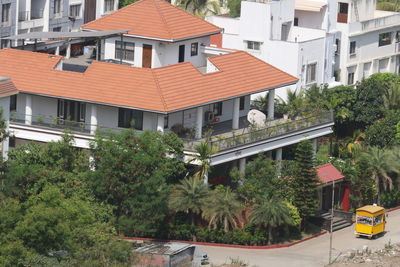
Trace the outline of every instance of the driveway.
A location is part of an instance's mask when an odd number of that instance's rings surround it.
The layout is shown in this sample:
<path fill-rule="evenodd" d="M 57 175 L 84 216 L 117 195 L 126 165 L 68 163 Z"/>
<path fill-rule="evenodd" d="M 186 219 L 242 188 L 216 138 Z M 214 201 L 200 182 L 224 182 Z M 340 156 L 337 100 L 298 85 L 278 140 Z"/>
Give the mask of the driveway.
<path fill-rule="evenodd" d="M 209 256 L 211 263 L 217 264 L 230 263 L 230 258 L 239 258 L 251 266 L 257 266 L 261 267 L 268 266 L 280 266 L 284 267 L 293 266 L 305 266 L 310 267 L 327 265 L 329 258 L 329 234 L 325 234 L 321 236 L 287 248 L 267 249 L 268 250 L 256 249 L 246 249 L 230 248 L 207 246 L 202 246 L 202 248 Z M 359 238 L 355 238 L 354 233 L 354 224 L 351 226 L 333 233 L 333 257 L 337 257 L 343 253 L 353 249 L 357 249 L 362 250 L 364 245 L 373 250 L 383 248 L 389 241 L 393 243 L 400 243 L 400 209 L 389 213 L 387 220 L 386 230 L 387 232 L 384 236 L 374 240 Z"/>

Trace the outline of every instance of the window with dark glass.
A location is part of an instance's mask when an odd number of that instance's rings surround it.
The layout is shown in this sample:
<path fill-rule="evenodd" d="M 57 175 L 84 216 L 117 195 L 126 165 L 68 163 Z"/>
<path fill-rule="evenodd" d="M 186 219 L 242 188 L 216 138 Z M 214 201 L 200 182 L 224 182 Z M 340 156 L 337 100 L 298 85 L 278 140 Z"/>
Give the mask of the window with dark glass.
<path fill-rule="evenodd" d="M 62 27 L 54 27 L 52 31 L 55 32 L 61 32 Z"/>
<path fill-rule="evenodd" d="M 307 83 L 315 82 L 316 80 L 316 69 L 317 63 L 312 63 L 314 64 L 309 64 L 307 65 L 306 80 Z"/>
<path fill-rule="evenodd" d="M 396 32 L 395 41 L 396 43 L 400 42 L 400 31 L 398 31 Z"/>
<path fill-rule="evenodd" d="M 241 96 L 243 97 L 240 97 L 240 103 L 239 108 L 240 110 L 244 110 L 245 104 L 245 96 Z"/>
<path fill-rule="evenodd" d="M 3 26 L 8 26 L 10 23 L 10 17 L 11 3 L 7 3 L 2 5 L 2 10 L 1 15 L 2 13 L 1 19 L 1 23 L 2 21 Z"/>
<path fill-rule="evenodd" d="M 165 116 L 164 117 L 164 129 L 167 129 L 169 124 L 169 116 L 167 115 Z"/>
<path fill-rule="evenodd" d="M 381 46 L 390 45 L 392 41 L 392 33 L 390 32 L 385 33 L 379 34 L 379 46 Z"/>
<path fill-rule="evenodd" d="M 354 72 L 350 72 L 352 73 L 348 73 L 348 85 L 352 85 L 354 82 Z"/>
<path fill-rule="evenodd" d="M 10 111 L 16 111 L 17 107 L 17 95 L 14 95 L 10 96 Z"/>
<path fill-rule="evenodd" d="M 75 101 L 58 99 L 58 110 L 57 114 L 58 118 L 63 120 L 81 122 L 85 122 L 86 108 L 86 104 L 81 102 Z"/>
<path fill-rule="evenodd" d="M 61 12 L 61 0 L 54 0 L 54 13 L 55 15 L 59 15 Z"/>
<path fill-rule="evenodd" d="M 356 41 L 351 41 L 350 44 L 349 54 L 351 55 L 355 55 L 356 49 Z"/>
<path fill-rule="evenodd" d="M 194 43 L 192 43 L 191 46 L 191 56 L 197 56 L 198 54 L 198 42 Z"/>
<path fill-rule="evenodd" d="M 129 109 L 119 108 L 118 119 L 118 127 L 125 128 L 134 128 L 138 130 L 142 130 L 143 128 L 143 113 L 142 111 L 134 110 Z"/>
<path fill-rule="evenodd" d="M 74 4 L 76 5 L 71 5 L 70 7 L 70 11 L 69 16 L 72 17 L 80 17 L 81 5 L 79 4 Z"/>
<path fill-rule="evenodd" d="M 261 43 L 259 42 L 251 41 L 247 41 L 247 49 L 252 50 L 260 50 L 260 47 Z"/>
<path fill-rule="evenodd" d="M 115 58 L 117 59 L 121 59 L 122 56 L 122 60 L 133 61 L 134 61 L 134 58 L 135 44 L 131 42 L 127 42 L 115 41 Z"/>
<path fill-rule="evenodd" d="M 294 26 L 298 26 L 299 19 L 296 17 L 294 19 Z"/>
<path fill-rule="evenodd" d="M 217 102 L 219 103 L 214 103 L 213 106 L 213 113 L 215 116 L 219 116 L 222 115 L 222 106 L 223 102 Z"/>

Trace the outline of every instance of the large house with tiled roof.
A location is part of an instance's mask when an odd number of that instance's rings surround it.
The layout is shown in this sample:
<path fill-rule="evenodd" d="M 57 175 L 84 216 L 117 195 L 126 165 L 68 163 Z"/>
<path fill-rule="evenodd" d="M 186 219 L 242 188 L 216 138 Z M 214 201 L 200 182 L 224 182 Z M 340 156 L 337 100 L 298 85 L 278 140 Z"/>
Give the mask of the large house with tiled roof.
<path fill-rule="evenodd" d="M 138 67 L 154 68 L 174 64 L 181 62 L 191 62 L 195 67 L 206 66 L 206 58 L 201 51 L 210 44 L 210 36 L 221 33 L 222 29 L 214 25 L 188 13 L 178 8 L 163 0 L 141 0 L 133 4 L 127 6 L 111 14 L 86 24 L 81 27 L 83 31 L 127 30 L 127 32 L 120 37 L 109 38 L 102 41 L 101 59 L 106 60 L 120 60 L 124 63 Z"/>
<path fill-rule="evenodd" d="M 9 77 L 6 89 L 10 89 L 11 80 L 19 95 L 4 94 L 0 100 L 12 137 L 3 148 L 16 146 L 27 141 L 46 142 L 60 139 L 64 129 L 71 129 L 76 147 L 89 148 L 89 144 L 97 130 L 111 129 L 116 131 L 134 126 L 139 132 L 144 130 L 164 132 L 173 131 L 184 140 L 185 154 L 188 160 L 195 152 L 195 146 L 204 139 L 206 131 L 212 130 L 210 141 L 219 151 L 211 156 L 211 164 L 216 167 L 238 165 L 243 170 L 247 158 L 264 151 L 275 151 L 276 159 L 280 160 L 282 156 L 282 147 L 308 139 L 313 139 L 331 133 L 333 123 L 332 114 L 328 113 L 306 118 L 286 119 L 275 119 L 272 98 L 268 111 L 268 119 L 255 126 L 250 124 L 248 117 L 250 109 L 250 94 L 267 91 L 272 94 L 278 88 L 296 83 L 296 78 L 244 52 L 237 52 L 208 58 L 206 69 L 201 72 L 194 64 L 188 62 L 152 69 L 95 61 L 83 72 L 74 72 L 65 70 L 62 56 L 11 49 L 2 49 L 0 53 L 0 65 L 5 67 L 0 69 L 0 76 Z"/>

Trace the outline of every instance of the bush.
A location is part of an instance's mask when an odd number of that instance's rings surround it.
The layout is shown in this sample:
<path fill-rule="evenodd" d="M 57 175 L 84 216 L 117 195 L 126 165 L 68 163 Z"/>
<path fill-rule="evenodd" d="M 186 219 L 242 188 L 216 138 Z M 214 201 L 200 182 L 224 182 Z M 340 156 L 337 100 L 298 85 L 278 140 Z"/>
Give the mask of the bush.
<path fill-rule="evenodd" d="M 223 243 L 225 244 L 248 245 L 265 245 L 267 242 L 266 236 L 264 232 L 257 230 L 251 228 L 253 227 L 246 227 L 242 229 L 237 228 L 227 233 L 224 232 L 223 229 L 217 229 L 199 228 L 196 233 L 199 242 Z"/>
<path fill-rule="evenodd" d="M 400 205 L 400 191 L 397 189 L 393 189 L 392 191 L 386 192 L 381 193 L 380 198 L 381 196 L 381 205 L 386 208 L 391 208 Z"/>
<path fill-rule="evenodd" d="M 388 147 L 393 146 L 396 142 L 396 126 L 400 120 L 400 111 L 388 111 L 385 117 L 376 121 L 366 129 L 365 134 L 366 139 L 366 143 L 371 146 L 376 146 L 380 148 Z"/>

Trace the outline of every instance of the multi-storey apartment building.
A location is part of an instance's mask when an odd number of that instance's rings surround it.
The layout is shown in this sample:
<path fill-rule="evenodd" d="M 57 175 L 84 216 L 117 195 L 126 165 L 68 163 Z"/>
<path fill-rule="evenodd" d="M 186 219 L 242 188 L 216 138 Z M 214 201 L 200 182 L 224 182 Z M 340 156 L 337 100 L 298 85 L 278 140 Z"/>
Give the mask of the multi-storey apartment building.
<path fill-rule="evenodd" d="M 326 1 L 302 0 L 284 0 L 278 1 L 258 0 L 256 1 L 241 1 L 241 16 L 237 18 L 231 18 L 224 16 L 211 16 L 206 19 L 225 30 L 221 39 L 215 39 L 214 45 L 244 50 L 259 58 L 276 66 L 299 78 L 296 88 L 306 88 L 313 84 L 352 84 L 375 72 L 399 72 L 400 13 L 380 11 L 375 9 L 376 1 L 371 0 L 345 1 L 330 0 Z M 285 92 L 277 92 L 280 96 L 285 97 Z"/>
<path fill-rule="evenodd" d="M 0 0 L 0 34 L 1 44 L 0 48 L 9 47 L 9 41 L 1 37 L 14 36 L 22 33 L 48 31 L 78 31 L 81 25 L 117 10 L 118 4 L 118 0 Z"/>

